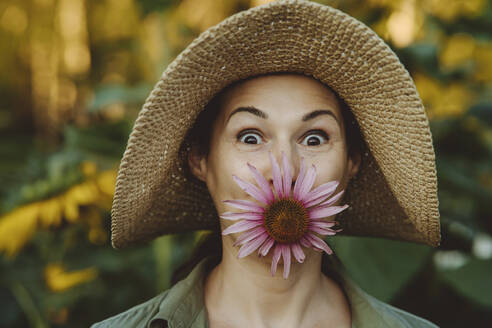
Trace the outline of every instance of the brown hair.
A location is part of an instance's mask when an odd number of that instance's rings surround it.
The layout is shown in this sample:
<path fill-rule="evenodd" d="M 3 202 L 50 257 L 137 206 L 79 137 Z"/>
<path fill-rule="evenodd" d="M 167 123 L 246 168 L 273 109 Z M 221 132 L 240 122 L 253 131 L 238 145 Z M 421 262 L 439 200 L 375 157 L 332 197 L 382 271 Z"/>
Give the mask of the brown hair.
<path fill-rule="evenodd" d="M 188 150 L 195 151 L 201 156 L 208 157 L 210 150 L 210 145 L 212 129 L 211 129 L 216 119 L 221 108 L 223 96 L 230 88 L 240 83 L 259 76 L 254 76 L 243 80 L 237 81 L 229 85 L 218 93 L 214 97 L 204 108 L 197 117 L 193 126 L 188 132 L 186 140 Z M 171 283 L 174 284 L 180 280 L 185 278 L 202 259 L 210 255 L 221 258 L 222 254 L 222 245 L 220 225 L 217 225 L 216 229 L 211 233 L 204 236 L 198 243 L 189 259 L 174 272 L 171 279 Z M 341 109 L 345 130 L 345 139 L 347 144 L 348 156 L 360 156 L 362 151 L 364 142 L 358 123 L 353 114 L 350 108 L 340 96 L 331 88 L 327 86 L 335 95 Z M 323 255 L 323 267 L 326 273 L 328 271 L 327 260 Z M 194 177 L 187 168 L 189 178 L 194 179 L 199 183 L 204 183 Z M 267 75 L 293 74 L 288 72 L 268 73 Z"/>

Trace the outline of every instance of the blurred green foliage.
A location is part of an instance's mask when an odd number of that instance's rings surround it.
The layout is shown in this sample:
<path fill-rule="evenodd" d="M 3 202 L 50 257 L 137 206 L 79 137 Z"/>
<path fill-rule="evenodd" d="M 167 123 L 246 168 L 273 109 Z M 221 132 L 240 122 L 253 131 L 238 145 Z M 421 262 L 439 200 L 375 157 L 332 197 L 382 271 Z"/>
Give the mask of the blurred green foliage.
<path fill-rule="evenodd" d="M 199 233 L 164 236 L 147 245 L 123 251 L 112 250 L 110 243 L 110 208 L 116 170 L 137 113 L 167 64 L 201 31 L 234 13 L 266 1 L 230 0 L 219 1 L 209 0 L 8 0 L 0 2 L 0 136 L 0 327 L 84 327 L 129 308 L 169 288 L 171 272 L 190 255 Z M 436 248 L 388 240 L 337 236 L 329 240 L 354 280 L 372 295 L 430 320 L 444 327 L 485 326 L 492 321 L 492 129 L 492 4 L 485 0 L 404 0 L 330 1 L 318 1 L 332 5 L 365 22 L 390 44 L 414 78 L 430 119 L 437 161 L 440 209 L 442 224 L 442 245 Z"/>

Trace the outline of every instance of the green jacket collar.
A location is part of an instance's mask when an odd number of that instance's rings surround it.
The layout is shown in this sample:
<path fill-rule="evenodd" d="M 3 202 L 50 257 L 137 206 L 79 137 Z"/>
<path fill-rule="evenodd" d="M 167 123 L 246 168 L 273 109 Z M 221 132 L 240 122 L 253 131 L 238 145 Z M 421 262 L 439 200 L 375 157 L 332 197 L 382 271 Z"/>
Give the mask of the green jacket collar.
<path fill-rule="evenodd" d="M 217 263 L 217 258 L 208 257 L 200 261 L 186 278 L 173 286 L 167 293 L 160 305 L 159 310 L 149 322 L 148 328 L 155 328 L 155 323 L 165 321 L 170 328 L 197 328 L 208 327 L 208 321 L 204 299 L 204 288 L 205 278 L 210 269 Z M 426 320 L 382 302 L 364 292 L 350 279 L 342 267 L 332 260 L 336 280 L 340 282 L 351 306 L 352 318 L 352 328 L 386 328 L 402 327 L 435 328 L 435 325 Z"/>

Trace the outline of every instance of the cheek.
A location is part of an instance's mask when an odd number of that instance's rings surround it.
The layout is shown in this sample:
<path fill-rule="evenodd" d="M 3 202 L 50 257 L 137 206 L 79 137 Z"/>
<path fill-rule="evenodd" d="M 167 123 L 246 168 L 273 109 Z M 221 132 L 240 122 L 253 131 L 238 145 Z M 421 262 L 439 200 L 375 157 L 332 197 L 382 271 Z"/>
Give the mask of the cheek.
<path fill-rule="evenodd" d="M 340 186 L 336 189 L 339 191 L 345 188 L 347 180 L 347 167 L 348 163 L 345 152 L 341 149 L 337 151 L 331 151 L 327 154 L 314 163 L 317 169 L 317 175 L 316 180 L 314 186 L 315 187 L 330 181 L 336 180 L 340 182 Z"/>
<path fill-rule="evenodd" d="M 218 147 L 215 151 L 210 153 L 208 161 L 208 166 L 206 179 L 206 183 L 215 205 L 218 212 L 223 212 L 226 210 L 232 210 L 231 208 L 227 209 L 226 208 L 222 201 L 228 199 L 244 199 L 245 197 L 241 190 L 234 181 L 232 177 L 233 174 L 244 180 L 247 180 L 248 175 L 246 162 L 237 159 L 234 155 L 232 151 L 228 151 L 227 147 Z"/>
<path fill-rule="evenodd" d="M 317 166 L 317 176 L 316 180 L 315 185 L 320 185 L 329 181 L 339 180 L 343 179 L 344 173 L 344 167 L 343 163 L 338 162 L 332 162 L 328 165 L 324 163 Z"/>

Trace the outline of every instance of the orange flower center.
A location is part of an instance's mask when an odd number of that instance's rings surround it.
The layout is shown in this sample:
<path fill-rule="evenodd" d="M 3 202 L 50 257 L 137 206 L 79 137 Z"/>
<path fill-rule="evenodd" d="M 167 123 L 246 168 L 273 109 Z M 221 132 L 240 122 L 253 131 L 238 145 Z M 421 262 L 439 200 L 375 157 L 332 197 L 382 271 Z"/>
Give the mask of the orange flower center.
<path fill-rule="evenodd" d="M 309 218 L 308 213 L 304 206 L 299 202 L 293 199 L 281 199 L 271 204 L 265 211 L 265 228 L 268 234 L 276 241 L 280 243 L 292 243 L 300 240 L 303 235 L 307 232 L 308 228 Z"/>

